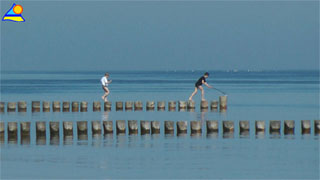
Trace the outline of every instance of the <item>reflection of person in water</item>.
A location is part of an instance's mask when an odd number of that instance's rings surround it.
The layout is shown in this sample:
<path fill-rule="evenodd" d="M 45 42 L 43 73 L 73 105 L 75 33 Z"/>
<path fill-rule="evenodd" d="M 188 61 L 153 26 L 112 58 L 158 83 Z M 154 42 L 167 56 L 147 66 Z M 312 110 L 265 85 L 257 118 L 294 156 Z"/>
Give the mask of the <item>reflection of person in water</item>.
<path fill-rule="evenodd" d="M 108 111 L 105 111 L 102 116 L 102 120 L 105 121 L 107 121 L 109 116 L 108 112 L 109 113 Z"/>

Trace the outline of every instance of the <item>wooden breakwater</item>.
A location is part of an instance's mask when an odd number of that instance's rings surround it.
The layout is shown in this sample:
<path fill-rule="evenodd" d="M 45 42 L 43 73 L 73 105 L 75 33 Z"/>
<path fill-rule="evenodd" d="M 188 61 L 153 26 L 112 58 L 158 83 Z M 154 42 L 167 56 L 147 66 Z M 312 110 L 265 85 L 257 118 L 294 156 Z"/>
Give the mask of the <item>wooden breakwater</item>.
<path fill-rule="evenodd" d="M 110 102 L 106 102 L 94 101 L 92 103 L 92 111 L 95 112 L 106 111 L 110 111 L 113 109 L 116 111 L 144 111 L 142 110 L 151 111 L 166 111 L 164 110 L 173 111 L 195 111 L 196 107 L 196 103 L 193 101 L 168 101 L 167 103 L 164 101 L 147 101 L 144 103 L 141 101 L 129 101 L 121 102 L 123 101 Z M 81 112 L 86 112 L 91 111 L 91 108 L 89 108 L 89 103 L 85 101 L 71 101 L 73 102 L 65 101 L 55 101 L 51 102 L 47 101 L 33 101 L 30 103 L 32 107 L 28 107 L 28 103 L 25 101 L 20 101 L 16 102 L 0 102 L 0 113 L 5 111 L 10 112 L 27 112 L 28 109 L 31 109 L 31 112 Z M 214 111 L 218 111 L 222 112 L 226 111 L 227 107 L 227 96 L 220 96 L 219 101 L 215 100 L 209 102 L 207 101 L 201 101 L 199 107 L 202 112 L 205 112 L 209 110 Z"/>
<path fill-rule="evenodd" d="M 36 137 L 39 142 L 42 142 L 46 140 L 46 136 L 49 135 L 51 140 L 52 138 L 59 139 L 60 135 L 67 139 L 73 137 L 75 133 L 80 138 L 87 138 L 89 131 L 89 122 L 90 124 L 92 136 L 98 136 L 112 134 L 123 135 L 142 134 L 140 135 L 153 134 L 159 134 L 163 131 L 163 134 L 172 134 L 183 135 L 190 133 L 191 136 L 196 135 L 202 135 L 203 130 L 208 135 L 217 134 L 221 130 L 224 136 L 233 137 L 237 125 L 237 127 L 241 136 L 250 136 L 250 121 L 239 121 L 237 124 L 233 121 L 226 121 L 208 120 L 204 122 L 198 121 L 165 121 L 161 123 L 160 121 L 151 121 L 141 120 L 140 122 L 136 120 L 117 120 L 115 121 L 52 121 L 48 122 L 44 121 L 34 121 Z M 292 120 L 286 120 L 282 121 L 275 120 L 271 121 L 267 121 L 270 126 L 266 127 L 266 121 L 254 121 L 254 135 L 262 135 L 268 132 L 271 135 L 282 135 L 282 131 L 284 135 L 295 135 L 296 129 L 296 121 Z M 31 122 L 0 122 L 0 142 L 4 142 L 5 134 L 9 141 L 16 141 L 19 134 L 22 140 L 30 140 Z M 302 135 L 307 135 L 313 132 L 316 136 L 320 134 L 320 120 L 314 120 L 313 122 L 309 120 L 303 120 L 299 122 Z"/>

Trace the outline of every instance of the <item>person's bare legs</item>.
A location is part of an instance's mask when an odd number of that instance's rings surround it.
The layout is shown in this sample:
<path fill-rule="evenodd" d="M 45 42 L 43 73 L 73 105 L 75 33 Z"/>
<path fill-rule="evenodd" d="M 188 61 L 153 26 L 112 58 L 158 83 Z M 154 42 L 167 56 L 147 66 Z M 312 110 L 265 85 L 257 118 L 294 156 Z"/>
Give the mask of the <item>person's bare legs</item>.
<path fill-rule="evenodd" d="M 190 101 L 192 101 L 193 96 L 197 93 L 198 89 L 196 86 L 194 91 L 189 98 Z"/>
<path fill-rule="evenodd" d="M 202 99 L 200 100 L 205 101 L 204 94 L 204 90 L 202 86 L 199 86 L 199 88 L 201 91 L 201 97 Z"/>
<path fill-rule="evenodd" d="M 102 97 L 102 99 L 106 102 L 107 100 L 108 102 L 107 97 L 109 94 L 110 93 L 108 88 L 107 87 L 103 87 L 103 88 L 105 92 L 105 93 Z"/>

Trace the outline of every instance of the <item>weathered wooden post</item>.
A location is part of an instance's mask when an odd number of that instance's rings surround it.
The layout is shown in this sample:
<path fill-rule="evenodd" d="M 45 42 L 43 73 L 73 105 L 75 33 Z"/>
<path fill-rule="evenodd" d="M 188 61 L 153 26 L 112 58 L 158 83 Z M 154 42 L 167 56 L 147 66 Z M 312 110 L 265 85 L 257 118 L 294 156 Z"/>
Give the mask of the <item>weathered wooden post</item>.
<path fill-rule="evenodd" d="M 27 102 L 25 101 L 19 101 L 18 104 L 18 112 L 26 112 L 27 110 Z"/>
<path fill-rule="evenodd" d="M 59 145 L 60 138 L 58 137 L 60 137 L 59 132 L 60 127 L 59 126 L 59 122 L 57 121 L 53 122 L 51 122 L 49 123 L 50 135 L 50 145 Z"/>
<path fill-rule="evenodd" d="M 4 122 L 0 122 L 0 143 L 3 143 L 4 141 L 4 140 L 5 134 L 4 136 L 5 132 L 5 127 Z"/>
<path fill-rule="evenodd" d="M 59 136 L 59 131 L 60 127 L 59 126 L 59 122 L 57 121 L 53 122 L 51 122 L 49 123 L 50 133 L 50 137 L 55 136 Z"/>
<path fill-rule="evenodd" d="M 294 134 L 295 125 L 295 121 L 293 120 L 285 120 L 284 123 L 284 134 Z"/>
<path fill-rule="evenodd" d="M 210 103 L 211 110 L 212 110 L 214 111 L 218 109 L 218 101 L 211 101 L 211 105 Z"/>
<path fill-rule="evenodd" d="M 191 121 L 190 124 L 191 130 L 191 134 L 201 134 L 202 132 L 202 126 L 201 121 Z"/>
<path fill-rule="evenodd" d="M 188 126 L 187 121 L 178 121 L 177 123 L 176 121 L 177 129 L 177 134 L 186 134 L 187 132 L 187 130 Z"/>
<path fill-rule="evenodd" d="M 88 108 L 88 102 L 84 101 L 83 101 L 81 102 L 80 103 L 80 112 L 87 112 Z"/>
<path fill-rule="evenodd" d="M 187 103 L 187 107 L 188 111 L 192 111 L 191 112 L 195 111 L 195 101 L 189 100 Z"/>
<path fill-rule="evenodd" d="M 125 104 L 125 110 L 128 111 L 132 111 L 133 109 L 133 102 L 131 101 L 126 101 Z"/>
<path fill-rule="evenodd" d="M 232 121 L 223 121 L 223 132 L 226 133 L 231 133 L 232 132 L 233 134 L 234 130 L 234 122 Z"/>
<path fill-rule="evenodd" d="M 265 121 L 255 121 L 256 134 L 263 134 L 265 131 Z"/>
<path fill-rule="evenodd" d="M 219 129 L 219 126 L 218 121 L 214 120 L 207 120 L 206 122 L 207 130 L 207 134 L 213 133 L 217 133 Z"/>
<path fill-rule="evenodd" d="M 171 111 L 176 111 L 176 102 L 174 101 L 169 101 L 168 104 L 168 110 Z"/>
<path fill-rule="evenodd" d="M 272 134 L 280 134 L 281 125 L 281 121 L 275 120 L 273 120 L 269 122 L 269 127 L 270 125 L 269 129 L 269 133 Z"/>
<path fill-rule="evenodd" d="M 250 125 L 249 121 L 239 121 L 240 135 L 248 135 L 250 130 Z"/>
<path fill-rule="evenodd" d="M 42 102 L 43 112 L 50 112 L 50 102 L 46 101 L 44 101 Z M 40 110 L 40 101 L 39 103 L 39 112 Z M 31 111 L 35 112 L 33 110 Z M 33 104 L 32 107 L 33 108 Z"/>
<path fill-rule="evenodd" d="M 101 125 L 100 121 L 92 121 L 92 134 L 95 135 L 101 135 Z"/>
<path fill-rule="evenodd" d="M 5 107 L 5 103 L 4 102 L 0 102 L 0 112 L 4 112 Z"/>
<path fill-rule="evenodd" d="M 121 101 L 117 101 L 116 104 L 116 111 L 123 111 L 123 102 Z"/>
<path fill-rule="evenodd" d="M 32 112 L 40 112 L 40 101 L 32 101 Z M 44 105 L 45 105 L 43 102 L 43 108 L 44 110 Z M 49 104 L 49 108 L 50 110 L 50 106 Z"/>
<path fill-rule="evenodd" d="M 99 101 L 94 101 L 93 104 L 93 111 L 96 112 L 97 111 L 101 111 L 101 102 Z"/>
<path fill-rule="evenodd" d="M 79 102 L 73 101 L 72 104 L 72 112 L 79 112 Z"/>
<path fill-rule="evenodd" d="M 226 110 L 227 108 L 227 96 L 220 96 L 219 98 L 220 110 Z"/>
<path fill-rule="evenodd" d="M 208 101 L 201 101 L 200 106 L 200 108 L 202 112 L 206 112 L 208 109 Z"/>
<path fill-rule="evenodd" d="M 77 127 L 78 139 L 83 140 L 87 139 L 87 137 L 84 137 L 88 135 L 87 121 L 78 121 L 77 123 Z"/>
<path fill-rule="evenodd" d="M 36 134 L 37 138 L 39 136 L 46 136 L 46 122 L 44 121 L 40 121 L 36 122 Z"/>
<path fill-rule="evenodd" d="M 52 108 L 53 108 L 53 112 L 60 112 L 61 110 L 60 104 L 62 104 L 58 101 L 53 101 Z"/>
<path fill-rule="evenodd" d="M 112 106 L 112 102 L 108 101 L 106 102 L 104 102 L 104 111 L 111 111 Z"/>
<path fill-rule="evenodd" d="M 15 112 L 16 110 L 16 102 L 8 102 L 7 105 L 7 112 Z"/>
<path fill-rule="evenodd" d="M 73 122 L 71 121 L 64 121 L 63 124 L 63 130 L 64 136 L 73 136 Z"/>
<path fill-rule="evenodd" d="M 137 120 L 128 120 L 128 123 L 129 135 L 134 134 L 138 134 L 138 124 Z"/>
<path fill-rule="evenodd" d="M 143 103 L 140 101 L 135 101 L 134 103 L 134 107 L 135 111 L 142 111 L 143 109 Z"/>
<path fill-rule="evenodd" d="M 30 136 L 30 122 L 20 122 L 20 127 L 21 137 L 26 136 Z"/>
<path fill-rule="evenodd" d="M 187 108 L 187 102 L 185 101 L 178 101 L 178 110 L 181 111 L 185 111 Z"/>
<path fill-rule="evenodd" d="M 141 135 L 148 134 L 150 134 L 150 122 L 148 121 L 140 121 Z"/>
<path fill-rule="evenodd" d="M 105 134 L 113 134 L 113 121 L 103 121 L 104 133 Z"/>
<path fill-rule="evenodd" d="M 158 121 L 152 121 L 151 124 L 151 133 L 154 134 L 160 134 L 160 122 Z"/>
<path fill-rule="evenodd" d="M 314 133 L 316 134 L 320 134 L 320 120 L 314 120 Z"/>
<path fill-rule="evenodd" d="M 301 123 L 301 133 L 304 134 L 310 134 L 311 132 L 311 125 L 310 120 L 302 120 Z"/>
<path fill-rule="evenodd" d="M 158 111 L 164 111 L 165 109 L 165 101 L 158 101 L 157 103 L 157 107 Z"/>
<path fill-rule="evenodd" d="M 146 110 L 149 111 L 153 111 L 155 107 L 155 102 L 153 101 L 147 101 L 146 104 Z"/>
<path fill-rule="evenodd" d="M 70 110 L 70 102 L 68 102 L 64 101 L 62 104 L 63 109 L 62 107 L 63 111 L 64 112 L 69 112 Z"/>
<path fill-rule="evenodd" d="M 174 132 L 174 122 L 172 121 L 166 121 L 164 122 L 165 134 L 173 134 Z"/>
<path fill-rule="evenodd" d="M 36 144 L 39 145 L 45 145 L 46 143 L 46 122 L 44 121 L 40 121 L 36 122 Z"/>
<path fill-rule="evenodd" d="M 116 126 L 117 134 L 125 134 L 126 132 L 126 125 L 125 120 L 116 120 Z"/>
<path fill-rule="evenodd" d="M 8 141 L 17 141 L 17 130 L 18 130 L 17 126 L 17 122 L 8 122 L 7 127 L 8 125 L 7 129 L 8 127 Z"/>

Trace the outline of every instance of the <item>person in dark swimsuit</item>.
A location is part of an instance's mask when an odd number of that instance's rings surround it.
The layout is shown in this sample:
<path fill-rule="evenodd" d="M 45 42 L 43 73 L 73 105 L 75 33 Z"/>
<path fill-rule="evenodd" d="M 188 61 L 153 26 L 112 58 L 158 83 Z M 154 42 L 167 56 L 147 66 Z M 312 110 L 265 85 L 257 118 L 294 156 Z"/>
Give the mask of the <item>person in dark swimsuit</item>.
<path fill-rule="evenodd" d="M 207 79 L 209 77 L 209 73 L 207 72 L 203 75 L 205 76 L 200 77 L 198 81 L 195 84 L 195 89 L 194 91 L 189 98 L 189 99 L 191 102 L 193 97 L 197 92 L 199 88 L 201 91 L 201 93 L 202 101 L 205 101 L 204 94 L 204 90 L 202 86 L 203 84 L 207 86 L 208 88 L 212 88 L 212 86 L 210 86 L 206 81 L 206 77 Z"/>

